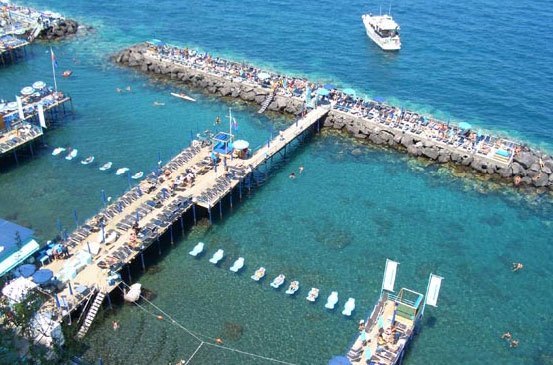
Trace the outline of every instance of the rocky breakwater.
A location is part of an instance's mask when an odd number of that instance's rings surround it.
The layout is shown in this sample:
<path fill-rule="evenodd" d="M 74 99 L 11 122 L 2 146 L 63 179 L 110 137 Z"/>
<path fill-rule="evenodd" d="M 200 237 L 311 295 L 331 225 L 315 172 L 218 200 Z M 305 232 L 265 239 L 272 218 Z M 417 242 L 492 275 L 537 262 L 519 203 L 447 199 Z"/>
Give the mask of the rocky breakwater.
<path fill-rule="evenodd" d="M 58 40 L 63 39 L 69 36 L 76 34 L 79 28 L 79 25 L 76 21 L 68 19 L 64 19 L 55 22 L 50 26 L 42 30 L 38 37 L 39 39 L 48 40 Z"/>
<path fill-rule="evenodd" d="M 535 188 L 539 192 L 553 191 L 553 158 L 549 155 L 524 147 L 514 156 L 513 161 L 509 164 L 497 162 L 486 156 L 477 154 L 427 138 L 423 135 L 419 135 L 387 126 L 374 120 L 370 120 L 337 110 L 331 110 L 324 123 L 325 127 L 345 131 L 358 139 L 366 140 L 372 144 L 389 146 L 394 149 L 405 152 L 413 156 L 424 158 L 442 164 L 448 163 L 465 167 L 478 174 L 491 175 L 501 181 L 512 183 L 516 186 Z"/>
<path fill-rule="evenodd" d="M 216 96 L 233 98 L 260 105 L 264 102 L 271 93 L 271 89 L 207 72 L 203 70 L 163 59 L 149 51 L 147 44 L 139 44 L 125 49 L 114 56 L 114 60 L 119 64 L 161 77 L 185 84 L 189 87 L 203 91 Z M 289 97 L 281 95 L 275 95 L 267 109 L 271 111 L 295 115 L 299 115 L 303 109 L 303 100 L 299 98 Z"/>

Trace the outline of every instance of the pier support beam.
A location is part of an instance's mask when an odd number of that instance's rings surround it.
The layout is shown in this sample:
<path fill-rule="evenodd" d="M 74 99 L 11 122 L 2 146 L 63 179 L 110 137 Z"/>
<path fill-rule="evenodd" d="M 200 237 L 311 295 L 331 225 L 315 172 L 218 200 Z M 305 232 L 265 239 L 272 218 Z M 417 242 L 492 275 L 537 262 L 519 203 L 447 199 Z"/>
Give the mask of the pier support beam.
<path fill-rule="evenodd" d="M 183 217 L 181 214 L 180 219 L 181 230 L 183 237 L 184 235 L 184 224 Z"/>
<path fill-rule="evenodd" d="M 242 185 L 243 181 L 241 178 L 239 181 L 239 200 L 242 201 Z"/>
<path fill-rule="evenodd" d="M 220 218 L 222 221 L 223 216 L 222 205 L 223 201 L 222 198 L 219 202 L 219 208 Z"/>
<path fill-rule="evenodd" d="M 130 269 L 130 265 L 128 264 L 126 265 L 127 269 L 127 273 L 129 278 L 129 284 L 133 283 L 132 282 L 132 278 Z"/>
<path fill-rule="evenodd" d="M 110 295 L 110 293 L 106 293 L 108 294 L 106 295 L 109 309 L 111 310 L 113 309 L 111 300 Z"/>
<path fill-rule="evenodd" d="M 194 203 L 192 207 L 193 219 L 194 225 L 198 224 L 197 223 L 196 209 L 196 205 Z"/>
<path fill-rule="evenodd" d="M 170 228 L 170 239 L 171 245 L 174 245 L 173 229 L 173 225 L 171 225 Z"/>
<path fill-rule="evenodd" d="M 208 210 L 209 222 L 211 224 L 213 223 L 212 220 L 211 208 L 212 207 L 208 206 Z"/>
<path fill-rule="evenodd" d="M 229 193 L 229 197 L 230 207 L 232 211 L 233 205 L 233 201 L 232 197 L 233 193 L 232 188 Z"/>
<path fill-rule="evenodd" d="M 143 252 L 142 251 L 140 255 L 141 261 L 141 263 L 142 267 L 144 273 L 145 271 L 145 264 Z"/>
<path fill-rule="evenodd" d="M 158 247 L 158 253 L 160 257 L 161 255 L 161 245 L 160 238 L 158 235 L 157 239 Z"/>

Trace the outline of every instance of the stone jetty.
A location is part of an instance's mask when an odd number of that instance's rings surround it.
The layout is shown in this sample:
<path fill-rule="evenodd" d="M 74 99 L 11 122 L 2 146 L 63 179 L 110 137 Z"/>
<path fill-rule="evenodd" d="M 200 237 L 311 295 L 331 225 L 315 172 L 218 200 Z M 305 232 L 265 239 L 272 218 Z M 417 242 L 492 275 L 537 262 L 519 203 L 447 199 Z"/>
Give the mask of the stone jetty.
<path fill-rule="evenodd" d="M 72 35 L 76 34 L 79 28 L 79 24 L 75 21 L 70 19 L 64 19 L 57 22 L 46 28 L 39 34 L 38 38 L 45 40 L 60 40 Z"/>
<path fill-rule="evenodd" d="M 267 104 L 266 109 L 276 112 L 298 115 L 304 111 L 306 103 L 314 101 L 330 103 L 333 107 L 323 123 L 325 127 L 347 132 L 355 138 L 377 145 L 388 146 L 416 157 L 424 158 L 437 163 L 462 166 L 477 174 L 491 175 L 499 180 L 523 187 L 529 187 L 541 193 L 553 190 L 553 157 L 522 144 L 494 135 L 482 135 L 474 130 L 455 126 L 388 105 L 349 96 L 338 90 L 320 95 L 316 92 L 322 85 L 302 79 L 283 76 L 242 63 L 225 60 L 207 54 L 163 44 L 141 43 L 122 50 L 113 57 L 116 63 L 183 84 L 187 86 L 215 96 L 233 98 L 260 105 Z"/>

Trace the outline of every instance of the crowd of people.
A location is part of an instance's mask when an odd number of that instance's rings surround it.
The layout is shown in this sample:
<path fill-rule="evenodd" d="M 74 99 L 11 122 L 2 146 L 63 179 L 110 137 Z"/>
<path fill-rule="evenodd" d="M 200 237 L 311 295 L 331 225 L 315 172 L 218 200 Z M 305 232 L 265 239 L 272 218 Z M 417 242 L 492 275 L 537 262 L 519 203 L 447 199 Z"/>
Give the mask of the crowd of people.
<path fill-rule="evenodd" d="M 467 127 L 462 128 L 463 123 L 455 124 L 440 121 L 426 117 L 418 113 L 385 104 L 381 102 L 356 97 L 354 92 L 346 93 L 331 86 L 310 82 L 305 78 L 285 76 L 242 63 L 227 60 L 194 50 L 172 46 L 160 42 L 150 44 L 150 50 L 162 59 L 182 64 L 221 77 L 270 89 L 277 94 L 304 99 L 310 106 L 315 101 L 321 103 L 330 103 L 334 109 L 338 110 L 373 121 L 404 132 L 409 132 L 434 141 L 463 150 L 469 153 L 477 153 L 483 156 L 492 157 L 497 157 L 499 161 L 508 162 L 520 147 L 514 142 L 485 133 L 480 130 Z M 319 90 L 328 88 L 323 93 Z"/>

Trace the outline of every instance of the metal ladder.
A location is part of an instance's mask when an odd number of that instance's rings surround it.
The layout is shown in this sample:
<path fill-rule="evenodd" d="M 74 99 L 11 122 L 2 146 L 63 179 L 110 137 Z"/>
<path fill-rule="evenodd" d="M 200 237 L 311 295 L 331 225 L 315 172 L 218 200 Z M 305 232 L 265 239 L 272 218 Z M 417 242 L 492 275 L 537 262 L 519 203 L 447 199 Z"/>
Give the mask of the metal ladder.
<path fill-rule="evenodd" d="M 92 323 L 104 299 L 106 294 L 100 290 L 97 295 L 89 311 L 88 312 L 83 324 L 80 329 L 77 335 L 78 338 L 83 338 L 86 334 Z"/>
<path fill-rule="evenodd" d="M 275 92 L 271 92 L 263 102 L 260 109 L 258 111 L 259 114 L 262 114 L 268 107 L 274 98 Z"/>

